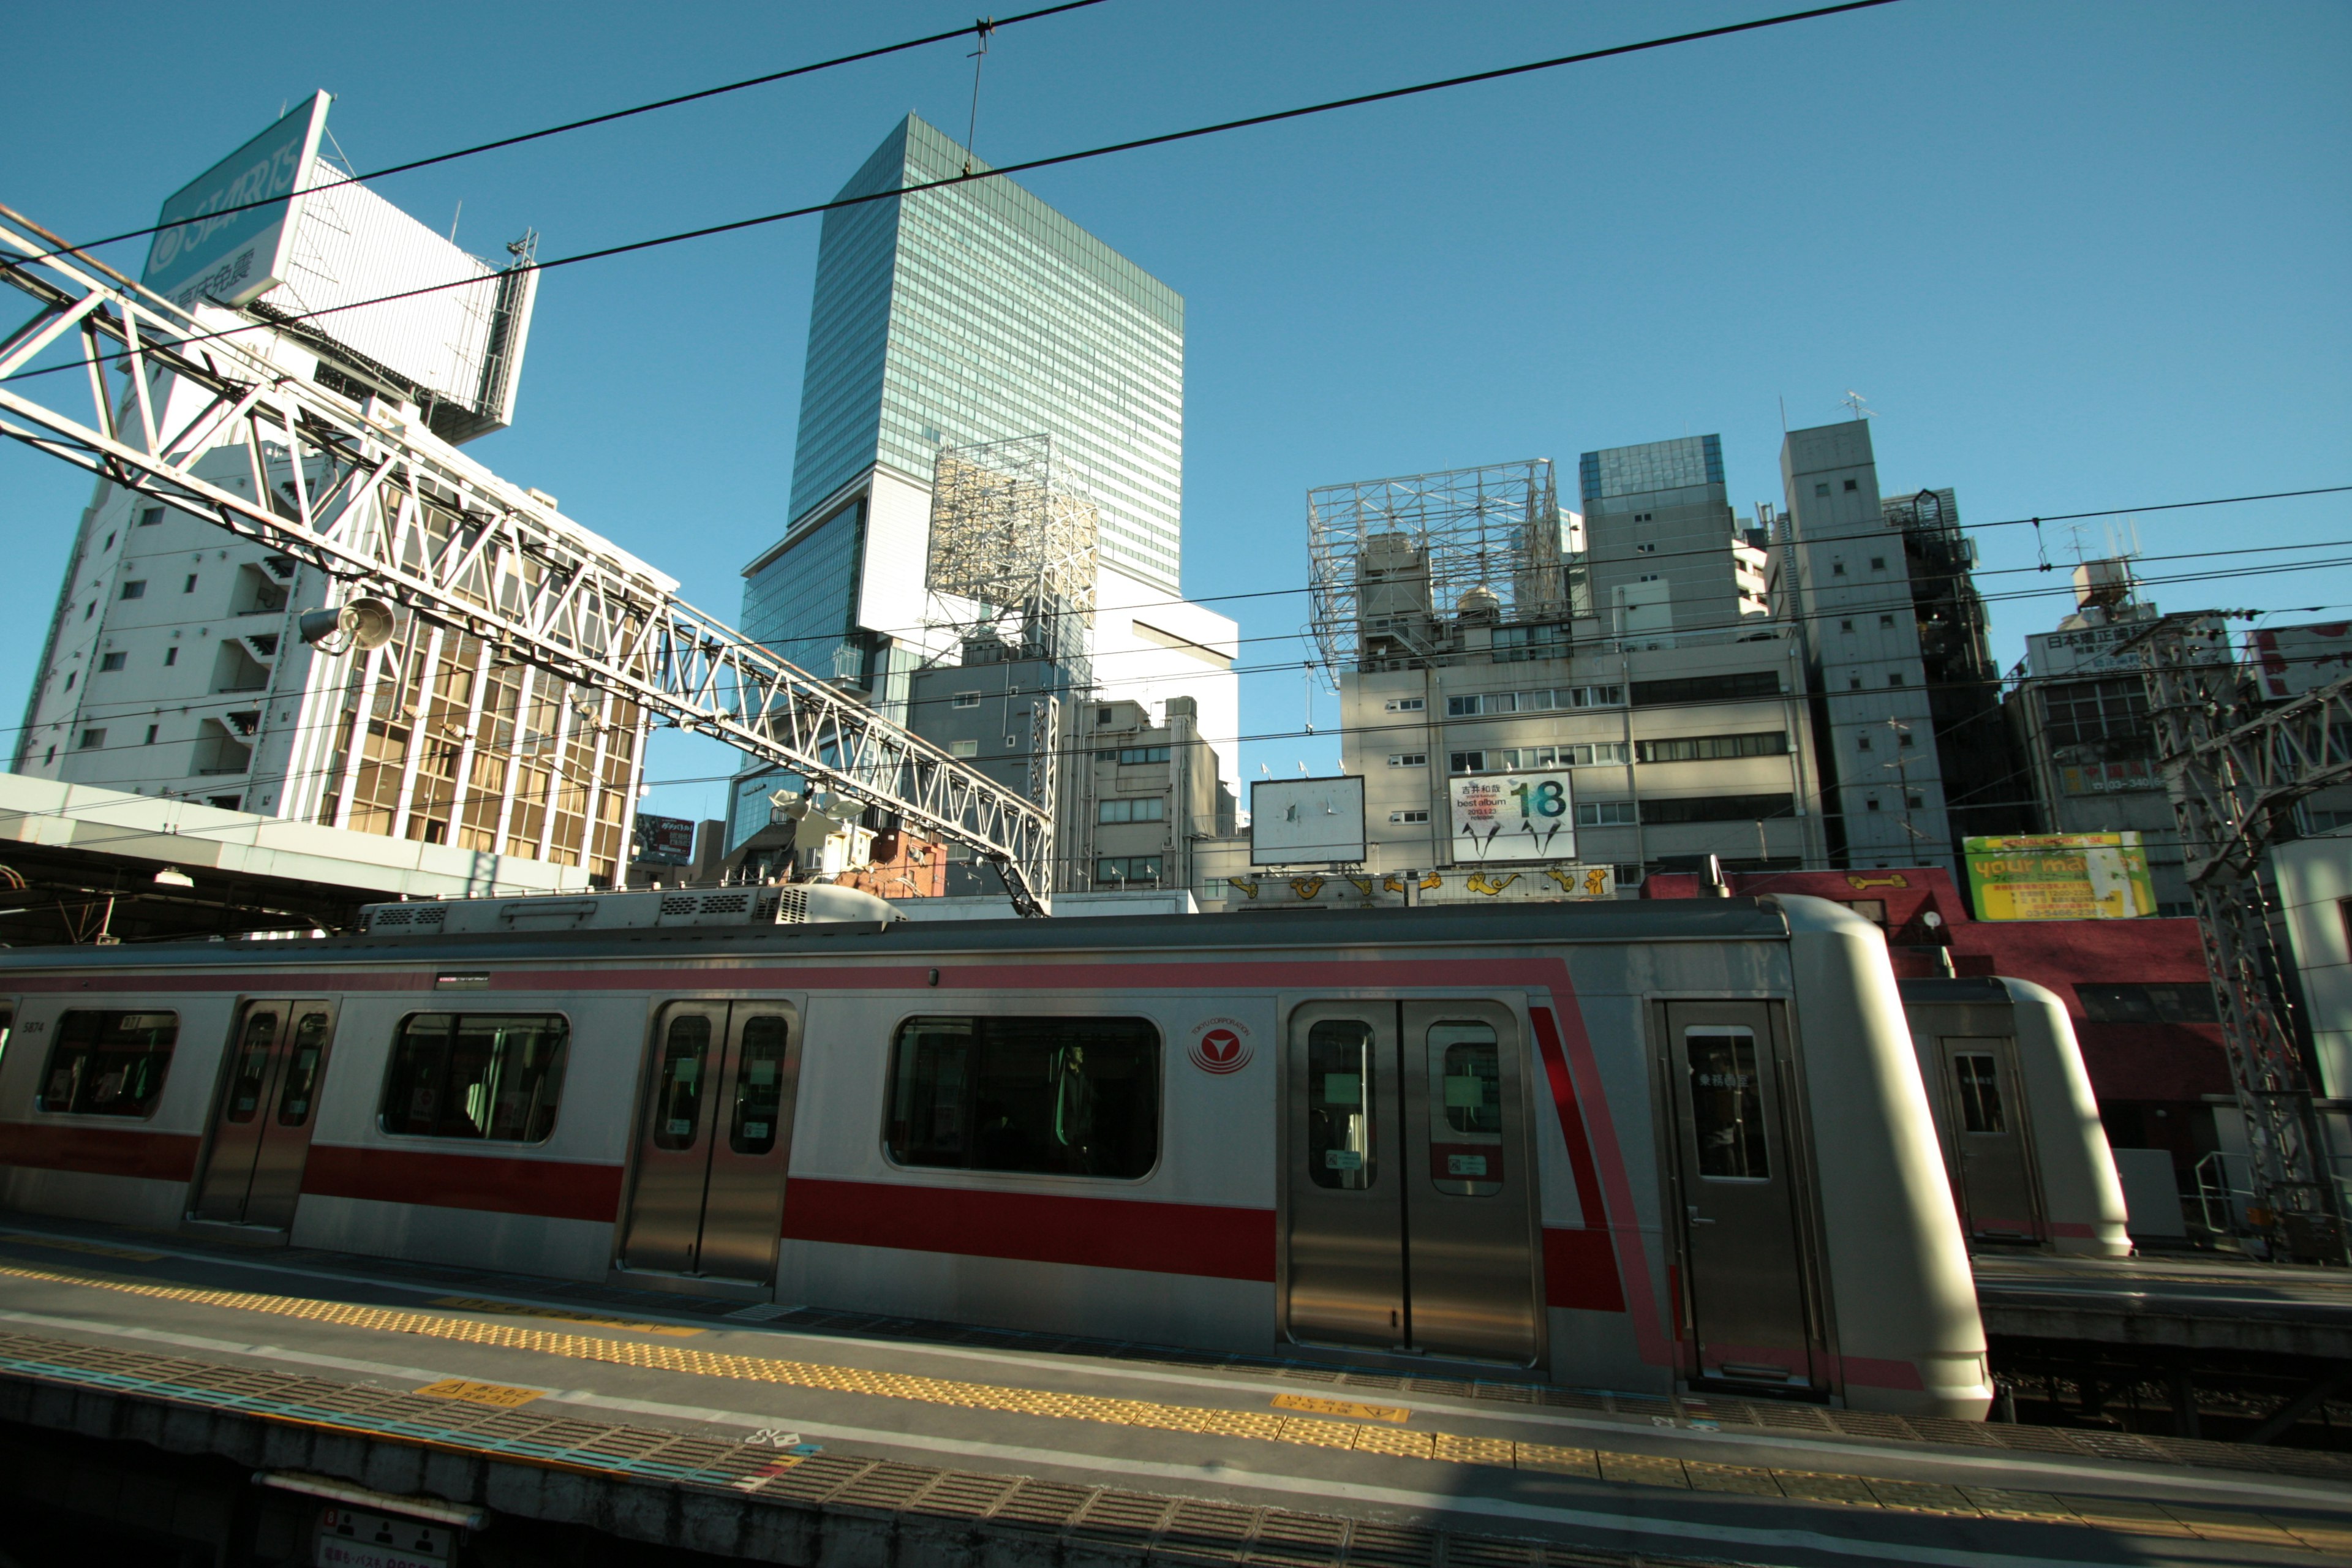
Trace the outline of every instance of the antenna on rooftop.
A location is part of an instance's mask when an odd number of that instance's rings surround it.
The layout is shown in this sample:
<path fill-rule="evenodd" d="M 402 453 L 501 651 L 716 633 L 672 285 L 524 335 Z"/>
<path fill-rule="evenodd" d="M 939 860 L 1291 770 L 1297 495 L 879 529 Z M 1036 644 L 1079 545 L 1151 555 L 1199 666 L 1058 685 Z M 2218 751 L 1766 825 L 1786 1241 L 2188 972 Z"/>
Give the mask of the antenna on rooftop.
<path fill-rule="evenodd" d="M 1843 398 L 1840 400 L 1842 405 L 1849 407 L 1856 420 L 1863 420 L 1874 416 L 1875 412 L 1866 406 L 1864 395 L 1852 389 L 1848 389 Z"/>

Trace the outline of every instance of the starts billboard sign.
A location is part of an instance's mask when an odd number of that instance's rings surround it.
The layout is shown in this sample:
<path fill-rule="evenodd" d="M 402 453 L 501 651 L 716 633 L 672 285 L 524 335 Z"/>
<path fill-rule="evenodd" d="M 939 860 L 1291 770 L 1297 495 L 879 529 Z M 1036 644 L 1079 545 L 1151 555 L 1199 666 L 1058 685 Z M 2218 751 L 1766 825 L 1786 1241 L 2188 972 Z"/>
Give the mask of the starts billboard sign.
<path fill-rule="evenodd" d="M 235 308 L 249 303 L 285 280 L 287 255 L 301 205 L 299 195 L 314 163 L 331 99 L 323 90 L 165 200 L 142 280 L 142 286 L 188 310 L 200 301 Z"/>
<path fill-rule="evenodd" d="M 1966 838 L 1963 847 L 1977 918 L 1985 921 L 2076 920 L 2132 918 L 2154 914 L 2156 908 L 2146 851 L 2137 832 Z"/>
<path fill-rule="evenodd" d="M 1572 861 L 1576 858 L 1574 813 L 1570 770 L 1550 769 L 1454 777 L 1449 782 L 1453 858 L 1457 865 L 1516 861 Z"/>

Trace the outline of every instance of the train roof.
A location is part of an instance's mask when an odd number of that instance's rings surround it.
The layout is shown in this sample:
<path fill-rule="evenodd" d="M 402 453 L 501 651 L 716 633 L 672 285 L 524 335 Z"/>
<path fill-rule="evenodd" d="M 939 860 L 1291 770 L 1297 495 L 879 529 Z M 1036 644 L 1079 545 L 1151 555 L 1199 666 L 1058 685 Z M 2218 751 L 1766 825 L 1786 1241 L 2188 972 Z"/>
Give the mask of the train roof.
<path fill-rule="evenodd" d="M 1531 944 L 1786 940 L 1792 928 L 1821 925 L 1790 909 L 1818 900 L 1767 898 L 1536 903 L 1498 906 L 953 921 L 844 921 L 749 927 L 487 932 L 459 936 L 362 933 L 316 938 L 191 941 L 115 946 L 66 946 L 0 950 L 0 973 L 282 967 L 317 963 L 398 965 L 664 958 L 681 960 L 823 953 L 827 958 L 905 959 L 922 954 L 1358 948 L 1429 944 L 1514 947 Z"/>

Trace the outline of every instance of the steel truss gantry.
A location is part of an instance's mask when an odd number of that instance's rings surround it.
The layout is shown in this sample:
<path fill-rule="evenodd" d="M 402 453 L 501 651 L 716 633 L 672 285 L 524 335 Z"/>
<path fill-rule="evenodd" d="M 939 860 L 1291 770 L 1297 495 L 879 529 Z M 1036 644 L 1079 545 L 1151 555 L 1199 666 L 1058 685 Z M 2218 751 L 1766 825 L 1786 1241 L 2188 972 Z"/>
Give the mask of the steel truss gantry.
<path fill-rule="evenodd" d="M 919 836 L 962 844 L 1000 869 L 1017 908 L 1036 914 L 1051 885 L 1051 813 L 888 721 L 675 595 L 671 584 L 561 518 L 548 502 L 488 473 L 388 403 L 344 397 L 272 361 L 277 331 L 243 315 L 184 311 L 0 205 L 0 279 L 36 302 L 34 317 L 0 340 L 0 434 L 317 568 L 340 584 L 340 602 L 373 595 L 569 681 L 628 698 L 658 721 L 711 736 L 841 795 L 897 815 Z M 27 383 L 7 381 L 59 343 L 79 346 L 85 364 L 47 384 L 87 390 L 91 414 L 82 420 L 26 395 Z M 241 437 L 253 471 L 239 489 L 195 477 L 197 458 Z M 202 388 L 201 406 L 175 428 L 158 428 L 159 377 Z M 110 395 L 108 364 L 128 373 L 123 395 Z"/>
<path fill-rule="evenodd" d="M 2344 1215 L 2283 997 L 2260 866 L 2266 850 L 2291 833 L 2291 808 L 2312 793 L 2352 779 L 2352 679 L 2342 680 L 2261 713 L 2252 713 L 2237 665 L 2191 661 L 2187 629 L 2201 617 L 2172 615 L 2134 640 L 2146 663 L 2159 759 L 2181 836 L 2184 870 L 2194 898 L 2235 1092 L 2245 1127 L 2254 1202 L 2277 1252 L 2304 1261 L 2345 1262 Z"/>

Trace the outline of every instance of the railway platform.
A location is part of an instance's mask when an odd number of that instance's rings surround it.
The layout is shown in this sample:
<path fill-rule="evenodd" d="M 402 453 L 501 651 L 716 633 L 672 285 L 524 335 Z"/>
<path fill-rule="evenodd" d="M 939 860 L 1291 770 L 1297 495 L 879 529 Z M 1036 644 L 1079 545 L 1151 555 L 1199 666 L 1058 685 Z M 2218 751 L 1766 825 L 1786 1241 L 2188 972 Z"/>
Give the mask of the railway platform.
<path fill-rule="evenodd" d="M 2207 1563 L 2352 1562 L 2352 1458 L 2301 1450 L 1894 1416 L 1764 1402 L 1647 1398 L 1451 1375 L 1421 1376 L 723 1301 L 292 1249 L 243 1250 L 172 1234 L 0 1216 L 0 1416 L 11 1451 L 0 1484 L 22 1500 L 130 1521 L 159 1509 L 223 1535 L 244 1530 L 250 1560 L 312 1563 L 322 1520 L 390 1520 L 442 1551 L 426 1564 L 622 1562 L 621 1547 L 834 1568 L 887 1563 L 1117 1564 L 1170 1562 L 1415 1565 L 1716 1561 L 1801 1564 Z M 137 1455 L 230 1476 L 241 1496 L 225 1501 L 184 1477 L 170 1495 Z"/>
<path fill-rule="evenodd" d="M 2285 1355 L 2352 1362 L 2352 1270 L 2284 1266 L 2236 1259 L 2158 1256 L 2115 1259 L 2022 1253 L 1979 1254 L 1971 1260 L 1988 1333 Z"/>

